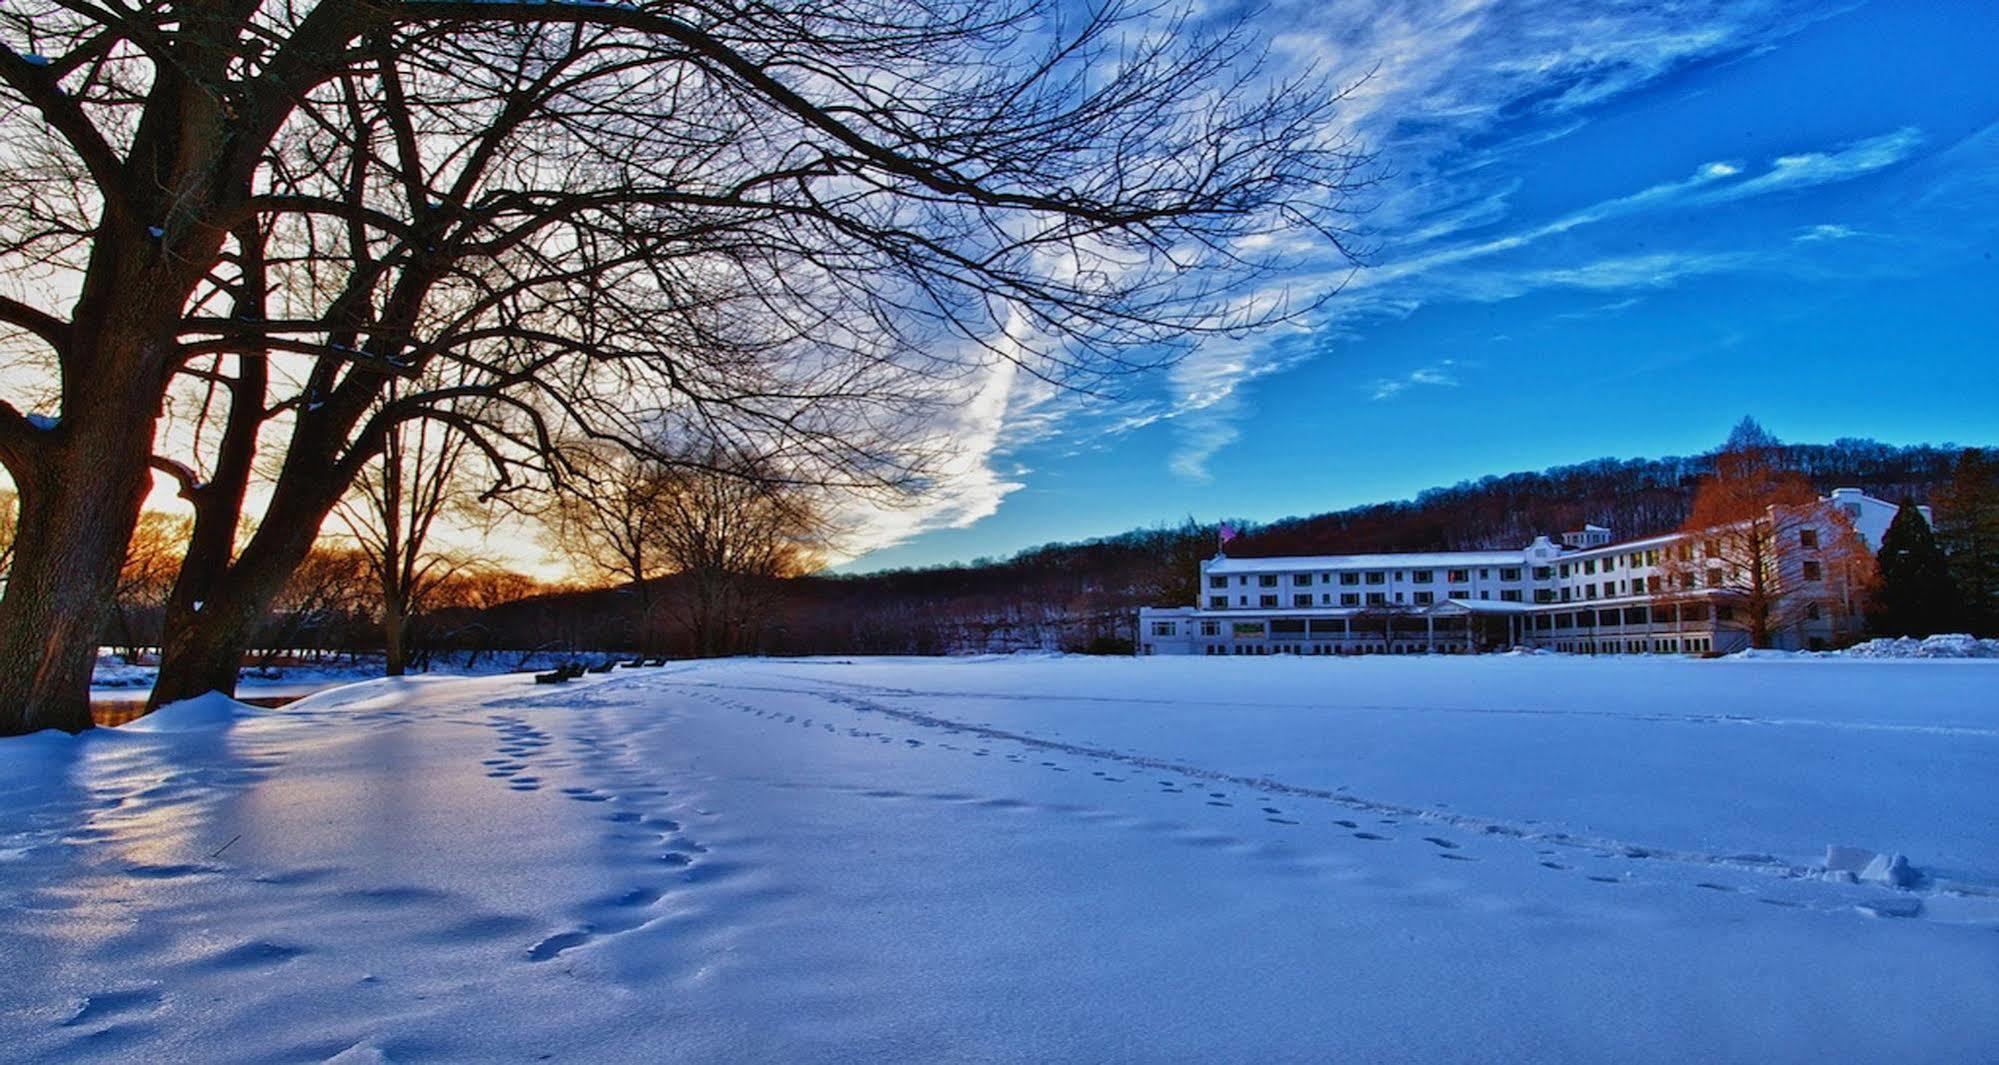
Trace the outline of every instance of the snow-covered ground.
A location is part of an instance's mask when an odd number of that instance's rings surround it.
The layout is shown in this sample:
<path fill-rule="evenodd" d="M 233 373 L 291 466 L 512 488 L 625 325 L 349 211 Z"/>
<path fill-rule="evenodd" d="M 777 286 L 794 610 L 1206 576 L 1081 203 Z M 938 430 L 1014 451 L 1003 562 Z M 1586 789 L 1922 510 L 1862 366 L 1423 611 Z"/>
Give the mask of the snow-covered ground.
<path fill-rule="evenodd" d="M 254 699 L 295 698 L 358 681 L 381 678 L 386 667 L 380 655 L 363 655 L 347 658 L 335 656 L 324 661 L 245 669 L 240 673 L 238 695 Z M 462 653 L 441 654 L 425 665 L 421 675 L 450 676 L 483 676 L 550 668 L 557 664 L 574 660 L 595 663 L 608 656 L 598 653 L 501 651 L 484 653 L 475 657 Z M 121 655 L 101 654 L 93 669 L 91 701 L 110 704 L 144 703 L 157 677 L 157 665 L 148 660 L 137 664 L 128 663 Z"/>
<path fill-rule="evenodd" d="M 747 660 L 624 671 L 551 689 L 514 677 L 371 681 L 263 712 L 214 697 L 77 739 L 50 734 L 0 742 L 0 1037 L 14 1060 L 671 1061 L 1985 1061 L 1999 1049 L 1999 662 L 1518 658 Z M 1874 852 L 1903 853 L 1924 878 L 1907 888 L 1850 880 Z"/>

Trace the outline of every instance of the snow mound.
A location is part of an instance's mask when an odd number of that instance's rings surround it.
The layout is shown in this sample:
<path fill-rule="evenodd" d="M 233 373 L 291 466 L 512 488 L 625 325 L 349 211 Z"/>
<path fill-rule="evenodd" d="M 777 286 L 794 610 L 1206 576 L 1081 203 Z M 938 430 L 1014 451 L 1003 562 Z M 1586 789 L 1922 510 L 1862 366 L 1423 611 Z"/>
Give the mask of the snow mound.
<path fill-rule="evenodd" d="M 1922 872 L 1910 864 L 1904 855 L 1897 853 L 1880 853 L 1864 848 L 1828 845 L 1824 861 L 1824 871 L 1829 879 L 1875 884 L 1904 889 L 1917 887 L 1923 880 Z"/>
<path fill-rule="evenodd" d="M 210 692 L 203 695 L 169 704 L 121 727 L 123 731 L 162 733 L 194 732 L 226 728 L 238 721 L 264 712 L 255 707 L 242 703 L 216 692 Z"/>
<path fill-rule="evenodd" d="M 1914 637 L 1878 638 L 1851 647 L 1844 652 L 1848 657 L 1909 659 L 1922 658 L 1999 658 L 1999 639 L 1981 639 L 1965 633 L 1935 635 L 1919 639 Z"/>

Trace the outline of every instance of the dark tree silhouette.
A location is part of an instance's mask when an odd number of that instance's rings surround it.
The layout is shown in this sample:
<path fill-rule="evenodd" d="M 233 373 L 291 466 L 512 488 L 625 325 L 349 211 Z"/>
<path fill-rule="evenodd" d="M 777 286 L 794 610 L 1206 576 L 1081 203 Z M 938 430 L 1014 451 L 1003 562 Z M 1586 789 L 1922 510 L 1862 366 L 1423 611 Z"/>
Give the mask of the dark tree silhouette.
<path fill-rule="evenodd" d="M 1979 449 L 1967 449 L 1958 456 L 1949 478 L 1935 494 L 1936 539 L 1945 553 L 1962 609 L 1961 621 L 1970 631 L 1982 636 L 1999 635 L 1999 463 Z"/>
<path fill-rule="evenodd" d="M 1904 499 L 1886 532 L 1877 555 L 1878 580 L 1868 612 L 1869 629 L 1878 634 L 1892 636 L 1925 636 L 1949 630 L 1960 620 L 1954 587 L 1946 558 L 1938 546 L 1929 523 L 1911 499 Z"/>

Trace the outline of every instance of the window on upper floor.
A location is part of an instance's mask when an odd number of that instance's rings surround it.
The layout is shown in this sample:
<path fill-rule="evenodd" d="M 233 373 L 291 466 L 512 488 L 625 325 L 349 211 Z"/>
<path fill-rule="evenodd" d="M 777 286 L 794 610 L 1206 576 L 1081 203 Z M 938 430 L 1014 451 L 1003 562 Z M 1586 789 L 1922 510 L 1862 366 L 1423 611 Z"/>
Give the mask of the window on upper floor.
<path fill-rule="evenodd" d="M 1706 586 L 1710 588 L 1718 588 L 1722 586 L 1723 582 L 1723 574 L 1721 569 L 1717 568 L 1713 568 L 1706 571 Z"/>
<path fill-rule="evenodd" d="M 1279 596 L 1272 594 L 1266 594 L 1260 596 L 1259 606 L 1267 608 L 1276 608 L 1279 604 Z"/>
<path fill-rule="evenodd" d="M 1211 589 L 1225 589 L 1228 585 L 1226 576 L 1211 576 L 1208 580 L 1208 584 Z"/>
<path fill-rule="evenodd" d="M 1522 592 L 1518 589 L 1502 589 L 1500 595 L 1500 600 L 1510 602 L 1518 602 L 1522 601 Z"/>
<path fill-rule="evenodd" d="M 1210 596 L 1208 602 L 1210 609 L 1226 609 L 1228 605 L 1226 595 Z"/>
<path fill-rule="evenodd" d="M 1447 579 L 1450 583 L 1459 584 L 1469 582 L 1469 569 L 1452 569 L 1447 571 Z"/>
<path fill-rule="evenodd" d="M 1807 560 L 1802 563 L 1802 571 L 1803 579 L 1807 581 L 1818 581 L 1822 579 L 1822 568 L 1820 562 L 1813 560 Z"/>
<path fill-rule="evenodd" d="M 1535 590 L 1534 601 L 1538 603 L 1551 603 L 1555 601 L 1555 593 L 1553 589 L 1545 588 L 1539 588 Z"/>
<path fill-rule="evenodd" d="M 1360 605 L 1360 597 L 1359 593 L 1341 593 L 1340 598 L 1340 605 L 1348 607 Z"/>
<path fill-rule="evenodd" d="M 1822 609 L 1821 604 L 1815 602 L 1807 604 L 1806 611 L 1806 618 L 1809 620 L 1819 620 L 1822 616 Z"/>
<path fill-rule="evenodd" d="M 1434 593 L 1429 591 L 1419 591 L 1414 593 L 1414 603 L 1418 605 L 1431 605 L 1434 601 Z"/>
<path fill-rule="evenodd" d="M 1521 579 L 1521 569 L 1517 567 L 1506 567 L 1500 569 L 1500 579 L 1503 581 L 1517 581 Z"/>
<path fill-rule="evenodd" d="M 1586 575 L 1594 575 L 1596 572 L 1596 561 L 1592 559 L 1586 560 L 1582 563 L 1582 572 Z"/>
<path fill-rule="evenodd" d="M 1366 574 L 1366 583 L 1372 585 L 1379 585 L 1386 583 L 1386 573 L 1382 571 L 1371 571 Z"/>
<path fill-rule="evenodd" d="M 1566 586 L 1559 589 L 1559 595 L 1560 601 L 1566 602 L 1571 600 L 1572 590 Z"/>
<path fill-rule="evenodd" d="M 1339 575 L 1339 583 L 1344 586 L 1353 586 L 1359 584 L 1360 580 L 1360 574 L 1352 571 L 1342 571 Z"/>
<path fill-rule="evenodd" d="M 1662 578 L 1656 574 L 1645 578 L 1646 591 L 1651 594 L 1657 594 L 1661 592 L 1662 588 Z"/>
<path fill-rule="evenodd" d="M 1152 623 L 1151 632 L 1153 636 L 1177 636 L 1177 623 L 1170 621 L 1156 621 Z"/>
<path fill-rule="evenodd" d="M 1480 568 L 1478 571 L 1478 576 L 1480 580 L 1490 579 L 1490 570 L 1487 568 Z"/>
<path fill-rule="evenodd" d="M 1432 583 L 1434 580 L 1434 570 L 1416 570 L 1412 572 L 1412 579 L 1414 583 Z"/>
<path fill-rule="evenodd" d="M 1275 587 L 1279 584 L 1278 576 L 1274 574 L 1264 574 L 1259 576 L 1258 581 L 1259 587 Z"/>
<path fill-rule="evenodd" d="M 1301 608 L 1310 607 L 1313 602 L 1311 594 L 1298 594 L 1293 596 L 1292 604 L 1294 608 Z"/>
<path fill-rule="evenodd" d="M 1803 548 L 1815 548 L 1819 546 L 1816 529 L 1806 528 L 1798 531 L 1799 546 Z"/>
<path fill-rule="evenodd" d="M 1220 633 L 1220 622 L 1215 620 L 1203 620 L 1200 624 L 1200 629 L 1201 635 L 1209 637 L 1218 636 Z"/>
<path fill-rule="evenodd" d="M 1718 539 L 1711 538 L 1704 540 L 1703 547 L 1703 554 L 1705 558 L 1713 559 L 1720 556 L 1720 544 Z"/>
<path fill-rule="evenodd" d="M 1532 568 L 1532 576 L 1534 580 L 1541 581 L 1552 579 L 1553 573 L 1552 568 L 1547 566 L 1538 566 Z"/>
<path fill-rule="evenodd" d="M 1384 593 L 1376 592 L 1366 593 L 1366 603 L 1371 606 L 1382 605 L 1386 604 L 1386 597 Z"/>
<path fill-rule="evenodd" d="M 1309 586 L 1312 582 L 1312 575 L 1308 573 L 1294 574 L 1292 582 L 1294 587 Z"/>

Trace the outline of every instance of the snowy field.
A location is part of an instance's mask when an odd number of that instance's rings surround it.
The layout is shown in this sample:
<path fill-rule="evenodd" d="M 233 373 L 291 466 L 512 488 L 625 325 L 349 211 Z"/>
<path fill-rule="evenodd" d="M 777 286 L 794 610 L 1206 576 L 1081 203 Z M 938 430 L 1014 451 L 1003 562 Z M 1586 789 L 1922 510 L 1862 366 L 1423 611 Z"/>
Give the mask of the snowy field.
<path fill-rule="evenodd" d="M 76 739 L 50 734 L 0 742 L 0 1038 L 8 1060 L 767 1062 L 1991 1061 L 1999 1058 L 1999 661 L 1525 658 L 749 660 L 624 671 L 551 689 L 511 677 L 374 681 L 263 712 L 212 698 Z M 1901 886 L 1857 878 L 1871 852 L 1906 855 L 1918 878 Z"/>

